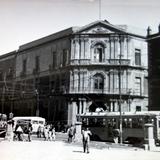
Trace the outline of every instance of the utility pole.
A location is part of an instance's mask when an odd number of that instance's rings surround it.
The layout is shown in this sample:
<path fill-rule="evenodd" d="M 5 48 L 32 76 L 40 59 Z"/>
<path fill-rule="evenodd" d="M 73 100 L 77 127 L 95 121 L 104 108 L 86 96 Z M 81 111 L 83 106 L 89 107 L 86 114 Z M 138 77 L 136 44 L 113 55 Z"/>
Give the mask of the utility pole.
<path fill-rule="evenodd" d="M 118 71 L 119 75 L 119 105 L 120 119 L 120 127 L 119 125 L 120 131 L 120 143 L 121 145 L 123 141 L 122 136 L 122 112 L 121 103 L 122 99 L 121 90 L 121 69 L 122 71 L 121 66 L 121 60 L 122 52 L 121 54 L 122 50 L 121 41 L 121 36 L 118 38 L 120 38 L 119 41 L 120 45 L 120 49 L 119 62 L 119 73 Z"/>

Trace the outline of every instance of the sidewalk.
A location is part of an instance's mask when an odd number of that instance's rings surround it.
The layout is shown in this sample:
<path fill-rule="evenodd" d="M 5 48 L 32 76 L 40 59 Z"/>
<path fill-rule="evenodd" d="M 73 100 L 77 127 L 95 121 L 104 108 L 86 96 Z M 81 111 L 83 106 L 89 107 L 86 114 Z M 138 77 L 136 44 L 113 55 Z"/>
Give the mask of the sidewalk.
<path fill-rule="evenodd" d="M 61 141 L 49 142 L 51 141 L 39 141 L 35 140 L 31 142 L 22 142 L 16 141 L 18 142 L 12 142 L 4 141 L 0 142 L 0 150 L 1 160 L 100 160 L 129 160 L 158 160 L 160 156 L 158 152 L 149 152 L 142 150 L 130 150 L 115 148 L 107 148 L 99 149 L 92 147 L 90 147 L 90 152 L 89 154 L 83 153 L 83 147 L 73 143 L 69 144 Z"/>

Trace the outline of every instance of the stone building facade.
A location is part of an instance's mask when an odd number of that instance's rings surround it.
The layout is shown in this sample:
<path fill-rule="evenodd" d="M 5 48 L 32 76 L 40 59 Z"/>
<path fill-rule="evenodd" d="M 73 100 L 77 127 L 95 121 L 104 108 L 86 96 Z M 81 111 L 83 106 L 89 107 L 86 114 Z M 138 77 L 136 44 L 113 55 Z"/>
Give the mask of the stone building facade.
<path fill-rule="evenodd" d="M 149 110 L 160 110 L 160 97 L 159 99 L 160 93 L 160 53 L 160 27 L 159 25 L 159 29 L 158 33 L 156 33 L 152 34 L 150 28 L 148 28 L 148 63 L 149 61 L 148 66 L 149 70 L 148 74 L 149 80 Z"/>
<path fill-rule="evenodd" d="M 21 46 L 19 48 L 16 54 L 15 67 L 15 82 L 14 86 L 16 90 L 20 91 L 21 98 L 14 101 L 14 106 L 18 109 L 15 115 L 38 115 L 44 117 L 49 121 L 59 121 L 70 124 L 76 122 L 76 115 L 86 112 L 95 112 L 96 108 L 102 108 L 106 111 L 112 111 L 119 112 L 120 102 L 122 112 L 129 111 L 137 111 L 148 110 L 148 87 L 147 80 L 148 75 L 147 68 L 147 44 L 145 36 L 139 35 L 130 31 L 127 26 L 115 26 L 106 21 L 97 21 L 83 27 L 70 28 Z"/>
<path fill-rule="evenodd" d="M 12 109 L 13 111 L 13 107 L 15 95 L 16 94 L 13 88 L 14 88 L 15 69 L 15 63 L 16 55 L 16 51 L 14 51 L 0 56 L 0 94 L 0 113 L 7 113 L 11 112 Z"/>

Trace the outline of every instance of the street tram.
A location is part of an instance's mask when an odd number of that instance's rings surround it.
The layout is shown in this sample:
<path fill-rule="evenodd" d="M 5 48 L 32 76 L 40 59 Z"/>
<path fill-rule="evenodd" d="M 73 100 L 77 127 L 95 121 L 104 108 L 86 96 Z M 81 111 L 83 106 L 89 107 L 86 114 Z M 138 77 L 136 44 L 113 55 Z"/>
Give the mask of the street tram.
<path fill-rule="evenodd" d="M 82 123 L 82 127 L 87 127 L 91 130 L 92 134 L 91 140 L 103 141 L 108 141 L 112 142 L 114 136 L 115 130 L 119 131 L 120 122 L 120 118 L 123 118 L 122 119 L 122 136 L 123 142 L 128 143 L 143 143 L 145 135 L 145 129 L 144 125 L 147 123 L 152 123 L 154 127 L 154 137 L 157 144 L 160 142 L 160 111 L 146 111 L 142 112 L 134 112 L 136 113 L 130 112 L 125 112 L 121 114 L 121 117 L 119 112 L 98 112 L 100 113 L 94 112 L 90 112 L 79 115 L 77 115 L 77 121 L 83 122 Z"/>

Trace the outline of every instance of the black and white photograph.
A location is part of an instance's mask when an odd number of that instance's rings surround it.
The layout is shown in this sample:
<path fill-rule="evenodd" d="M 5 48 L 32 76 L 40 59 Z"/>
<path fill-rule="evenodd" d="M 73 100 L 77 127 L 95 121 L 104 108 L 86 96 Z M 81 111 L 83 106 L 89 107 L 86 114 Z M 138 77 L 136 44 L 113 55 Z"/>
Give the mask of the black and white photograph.
<path fill-rule="evenodd" d="M 3 160 L 158 160 L 160 157 L 160 0 L 119 0 L 0 0 L 0 95 L 0 159 Z"/>

